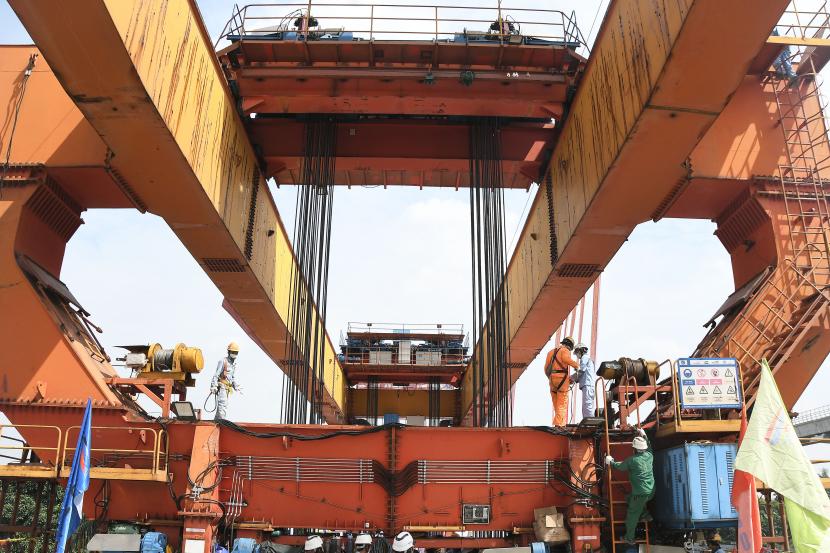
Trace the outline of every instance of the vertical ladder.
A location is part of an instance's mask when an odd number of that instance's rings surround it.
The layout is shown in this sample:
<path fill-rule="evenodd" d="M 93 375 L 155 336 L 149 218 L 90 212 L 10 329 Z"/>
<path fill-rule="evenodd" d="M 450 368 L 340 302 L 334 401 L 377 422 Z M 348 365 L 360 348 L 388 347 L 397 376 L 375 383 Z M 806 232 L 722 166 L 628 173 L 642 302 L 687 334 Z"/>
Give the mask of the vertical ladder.
<path fill-rule="evenodd" d="M 628 478 L 614 480 L 614 470 L 608 466 L 605 471 L 605 494 L 608 506 L 612 552 L 620 545 L 627 543 L 622 537 L 625 530 L 625 519 L 627 512 L 627 494 L 632 490 Z M 603 409 L 605 417 L 605 434 L 604 439 L 605 455 L 610 455 L 617 459 L 623 459 L 634 454 L 631 441 L 619 440 L 616 436 L 612 439 L 608 423 L 608 411 L 607 406 Z M 645 553 L 650 553 L 650 534 L 649 521 L 639 521 L 638 526 L 642 525 L 644 530 L 644 539 L 635 539 L 635 543 L 645 545 Z"/>

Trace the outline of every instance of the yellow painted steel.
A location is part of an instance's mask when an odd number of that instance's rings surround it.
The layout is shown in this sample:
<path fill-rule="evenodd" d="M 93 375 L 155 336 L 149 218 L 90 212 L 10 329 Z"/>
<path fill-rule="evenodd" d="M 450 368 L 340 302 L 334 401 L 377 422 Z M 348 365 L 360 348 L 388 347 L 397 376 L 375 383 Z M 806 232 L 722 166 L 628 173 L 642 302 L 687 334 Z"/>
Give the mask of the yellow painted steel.
<path fill-rule="evenodd" d="M 722 3 L 688 0 L 660 4 L 647 0 L 612 1 L 550 162 L 547 178 L 541 185 L 508 268 L 511 378 L 515 380 L 538 353 L 637 224 L 655 217 L 665 205 L 669 205 L 686 176 L 685 162 L 693 148 L 721 112 L 787 4 L 786 0 L 772 0 L 762 5 L 749 0 Z M 468 368 L 462 385 L 462 413 L 468 414 L 473 400 L 472 372 Z M 717 37 L 730 36 L 728 46 Z"/>
<path fill-rule="evenodd" d="M 830 47 L 830 39 L 817 37 L 804 37 L 782 36 L 771 36 L 767 39 L 767 43 L 772 44 L 795 46 L 814 47 Z"/>
<path fill-rule="evenodd" d="M 290 339 L 285 325 L 291 311 L 289 291 L 296 264 L 291 245 L 230 94 L 194 1 L 182 0 L 93 0 L 79 4 L 50 0 L 13 0 L 11 4 L 65 89 L 112 151 L 112 163 L 148 210 L 163 217 L 224 295 L 226 308 L 277 363 L 283 363 Z M 326 417 L 330 423 L 342 420 L 346 396 L 343 373 L 329 338 L 325 345 L 324 373 Z"/>
<path fill-rule="evenodd" d="M 429 397 L 427 390 L 378 389 L 378 414 L 381 418 L 384 414 L 392 413 L 404 416 L 428 416 Z M 350 415 L 358 417 L 365 417 L 367 408 L 367 389 L 349 389 L 350 404 Z M 451 390 L 441 390 L 440 395 L 440 416 L 446 418 L 456 416 L 456 401 L 458 392 Z"/>
<path fill-rule="evenodd" d="M 643 108 L 664 65 L 693 0 L 664 4 L 657 10 L 651 1 L 611 2 L 602 30 L 592 51 L 590 61 L 550 164 L 550 185 L 541 183 L 507 271 L 511 340 L 515 336 L 552 274 L 554 256 L 559 256 L 623 145 Z M 472 371 L 467 370 L 462 385 L 462 412 L 467 412 L 472 403 Z M 558 322 L 538 321 L 544 327 L 555 327 Z M 554 223 L 550 218 L 552 206 L 556 206 Z M 552 231 L 556 236 L 556 246 L 552 246 Z M 572 294 L 575 301 L 585 292 Z M 620 25 L 608 24 L 609 20 Z"/>

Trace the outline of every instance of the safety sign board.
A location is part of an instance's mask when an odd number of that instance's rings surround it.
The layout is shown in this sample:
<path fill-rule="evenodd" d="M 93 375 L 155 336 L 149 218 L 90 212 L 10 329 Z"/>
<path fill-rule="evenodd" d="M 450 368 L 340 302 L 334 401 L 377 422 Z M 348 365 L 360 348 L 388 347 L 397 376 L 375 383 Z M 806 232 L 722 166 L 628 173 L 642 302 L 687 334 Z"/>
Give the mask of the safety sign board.
<path fill-rule="evenodd" d="M 677 369 L 678 387 L 681 391 L 681 408 L 713 409 L 718 408 L 740 408 L 742 400 L 741 396 L 740 375 L 739 367 L 736 358 L 685 358 L 677 360 Z"/>

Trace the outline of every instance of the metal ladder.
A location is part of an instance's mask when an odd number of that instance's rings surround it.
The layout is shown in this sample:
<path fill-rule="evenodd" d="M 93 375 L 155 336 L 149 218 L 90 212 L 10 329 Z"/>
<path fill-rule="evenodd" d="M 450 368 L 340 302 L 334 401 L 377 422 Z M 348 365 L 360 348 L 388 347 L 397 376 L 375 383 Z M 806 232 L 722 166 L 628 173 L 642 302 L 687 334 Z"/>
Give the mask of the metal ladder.
<path fill-rule="evenodd" d="M 608 506 L 609 526 L 612 548 L 612 553 L 619 545 L 627 543 L 621 537 L 624 532 L 626 509 L 627 502 L 625 497 L 631 488 L 628 478 L 620 480 L 614 480 L 614 471 L 608 466 L 605 471 L 605 479 L 604 494 Z M 626 458 L 634 453 L 631 441 L 612 439 L 609 426 L 607 392 L 604 385 L 600 387 L 596 383 L 595 386 L 603 390 L 604 440 L 604 456 L 610 455 L 617 459 Z M 649 521 L 640 521 L 638 525 L 644 525 L 644 539 L 636 539 L 636 544 L 645 544 L 645 553 L 650 553 L 650 532 Z"/>
<path fill-rule="evenodd" d="M 830 292 L 826 289 L 830 283 L 830 206 L 827 199 L 829 183 L 820 174 L 830 168 L 830 157 L 824 108 L 811 51 L 798 50 L 787 54 L 788 65 L 796 68 L 788 74 L 781 70 L 766 75 L 764 82 L 774 95 L 778 120 L 783 135 L 787 164 L 779 165 L 776 177 L 777 190 L 767 193 L 780 197 L 784 205 L 789 251 L 748 300 L 746 306 L 723 328 L 704 339 L 694 355 L 699 356 L 724 354 L 736 357 L 744 371 L 745 396 L 751 401 L 759 381 L 759 364 L 762 359 L 767 358 L 774 374 L 785 363 L 807 332 L 830 305 Z M 822 35 L 829 31 L 830 17 L 810 19 L 811 33 Z M 820 29 L 811 22 L 820 21 Z"/>

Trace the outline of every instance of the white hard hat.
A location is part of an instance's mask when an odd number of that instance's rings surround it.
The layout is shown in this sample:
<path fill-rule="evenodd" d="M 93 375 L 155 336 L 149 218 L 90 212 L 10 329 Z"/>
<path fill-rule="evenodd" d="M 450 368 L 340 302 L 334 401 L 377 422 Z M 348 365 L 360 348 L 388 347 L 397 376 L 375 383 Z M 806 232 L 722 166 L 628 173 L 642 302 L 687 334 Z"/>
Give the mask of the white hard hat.
<path fill-rule="evenodd" d="M 397 552 L 401 553 L 405 552 L 414 547 L 414 540 L 412 536 L 409 532 L 403 531 L 396 535 L 393 542 L 392 549 Z"/>
<path fill-rule="evenodd" d="M 369 534 L 365 533 L 360 533 L 356 538 L 354 542 L 355 546 L 368 545 L 372 545 L 372 538 Z"/>
<path fill-rule="evenodd" d="M 312 551 L 318 549 L 323 549 L 323 541 L 321 537 L 316 535 L 313 535 L 306 538 L 304 549 L 306 551 Z"/>
<path fill-rule="evenodd" d="M 637 436 L 633 438 L 632 447 L 636 450 L 648 450 L 648 443 L 646 439 L 640 436 Z"/>
<path fill-rule="evenodd" d="M 578 343 L 577 343 L 574 349 L 575 351 L 582 350 L 588 351 L 588 348 L 584 343 L 580 342 Z"/>

